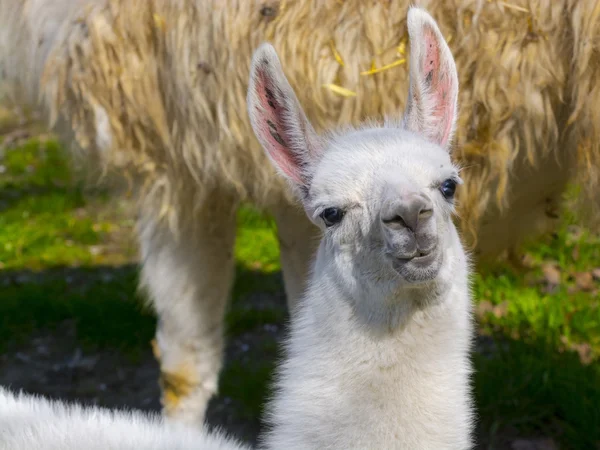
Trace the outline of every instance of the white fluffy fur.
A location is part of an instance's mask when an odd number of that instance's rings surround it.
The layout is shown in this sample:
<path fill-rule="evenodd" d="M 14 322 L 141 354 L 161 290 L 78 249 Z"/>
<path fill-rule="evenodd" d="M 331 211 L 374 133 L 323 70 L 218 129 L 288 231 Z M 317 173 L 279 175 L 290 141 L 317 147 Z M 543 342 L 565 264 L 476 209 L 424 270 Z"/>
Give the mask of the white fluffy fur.
<path fill-rule="evenodd" d="M 350 280 L 340 280 L 335 268 L 317 265 L 316 270 L 320 275 L 307 296 L 307 303 L 293 324 L 287 349 L 288 359 L 280 369 L 277 383 L 279 391 L 269 410 L 269 420 L 273 427 L 266 439 L 268 449 L 347 449 L 354 448 L 393 449 L 450 449 L 463 450 L 471 447 L 472 411 L 469 383 L 470 366 L 468 357 L 471 331 L 465 257 L 457 246 L 447 255 L 452 262 L 446 266 L 440 276 L 446 279 L 455 278 L 460 280 L 436 300 L 437 305 L 409 314 L 400 304 L 367 326 L 359 323 L 354 304 L 340 289 Z M 397 317 L 409 322 L 404 326 L 391 325 Z M 408 303 L 416 300 L 407 295 L 395 301 Z M 319 256 L 324 257 L 327 251 L 324 245 Z M 375 300 L 366 296 L 361 301 Z M 451 240 L 457 239 L 451 232 Z"/>
<path fill-rule="evenodd" d="M 452 131 L 456 119 L 457 75 L 451 53 L 431 17 L 420 9 L 410 9 L 408 22 L 411 44 L 411 87 L 414 103 L 407 110 L 403 127 L 365 128 L 321 141 L 313 133 L 279 64 L 275 51 L 267 44 L 256 52 L 249 95 L 249 111 L 255 132 L 275 164 L 295 184 L 310 219 L 324 231 L 307 293 L 293 320 L 286 361 L 278 372 L 277 392 L 268 413 L 272 428 L 265 441 L 269 449 L 325 449 L 334 448 L 465 449 L 471 447 L 472 411 L 469 380 L 471 370 L 469 355 L 472 333 L 470 294 L 468 280 L 469 262 L 452 221 L 453 205 L 439 192 L 439 181 L 459 176 L 447 152 L 449 132 L 438 133 L 434 127 Z M 388 202 L 404 201 L 406 191 L 414 191 L 430 200 L 433 209 L 428 223 L 424 213 L 421 226 L 436 229 L 437 259 L 428 266 L 395 270 L 384 253 L 396 254 L 383 230 L 382 214 Z M 341 207 L 346 214 L 338 224 L 326 228 L 320 214 L 329 207 Z M 432 74 L 422 69 L 430 59 L 426 49 L 430 44 L 438 47 L 430 52 L 440 58 Z M 280 140 L 269 138 L 270 130 L 279 133 Z M 406 236 L 403 226 L 391 233 Z M 402 240 L 398 252 L 403 253 L 408 241 Z M 304 142 L 316 143 L 307 152 Z M 275 106 L 260 99 L 264 94 Z"/>
<path fill-rule="evenodd" d="M 86 408 L 57 401 L 51 401 L 38 397 L 21 394 L 14 394 L 0 387 L 0 450 L 152 450 L 242 450 L 248 447 L 235 443 L 218 433 L 210 434 L 191 427 L 165 422 L 157 415 L 148 415 L 137 412 L 118 412 L 100 408 Z"/>
<path fill-rule="evenodd" d="M 459 176 L 451 161 L 447 144 L 456 119 L 457 74 L 452 57 L 432 18 L 420 9 L 409 10 L 410 44 L 417 48 L 411 55 L 411 87 L 413 103 L 407 110 L 403 125 L 360 129 L 325 138 L 316 136 L 284 74 L 274 48 L 265 43 L 254 56 L 247 103 L 254 131 L 277 168 L 294 186 L 310 219 L 324 231 L 305 297 L 293 316 L 286 358 L 278 373 L 275 395 L 267 410 L 271 428 L 263 440 L 268 449 L 466 449 L 471 447 L 472 417 L 469 352 L 472 332 L 468 278 L 469 264 L 452 220 L 453 202 L 441 194 L 440 183 Z M 243 448 L 218 435 L 212 436 L 141 414 L 119 413 L 78 407 L 27 397 L 16 397 L 0 389 L 0 446 L 11 450 L 195 448 L 236 449 Z M 404 207 L 417 197 L 422 203 L 417 224 L 410 228 L 401 209 L 391 225 L 384 218 L 388 207 Z M 326 228 L 320 213 L 331 207 L 341 208 L 346 213 L 339 222 Z M 147 258 L 172 259 L 167 248 L 146 248 Z"/>

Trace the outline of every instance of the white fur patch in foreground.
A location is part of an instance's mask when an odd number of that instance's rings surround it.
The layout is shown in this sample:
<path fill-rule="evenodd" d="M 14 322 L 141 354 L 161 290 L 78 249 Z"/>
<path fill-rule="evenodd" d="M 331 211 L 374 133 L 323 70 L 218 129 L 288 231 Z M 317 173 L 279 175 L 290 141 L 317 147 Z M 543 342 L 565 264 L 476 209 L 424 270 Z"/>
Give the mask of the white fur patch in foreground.
<path fill-rule="evenodd" d="M 146 414 L 141 412 L 118 412 L 96 407 L 87 407 L 48 400 L 41 397 L 21 393 L 15 394 L 0 387 L 0 450 L 145 450 L 201 450 L 205 449 L 218 450 L 244 450 L 249 448 L 238 444 L 218 433 L 210 433 L 173 423 L 166 423 L 157 415 Z"/>

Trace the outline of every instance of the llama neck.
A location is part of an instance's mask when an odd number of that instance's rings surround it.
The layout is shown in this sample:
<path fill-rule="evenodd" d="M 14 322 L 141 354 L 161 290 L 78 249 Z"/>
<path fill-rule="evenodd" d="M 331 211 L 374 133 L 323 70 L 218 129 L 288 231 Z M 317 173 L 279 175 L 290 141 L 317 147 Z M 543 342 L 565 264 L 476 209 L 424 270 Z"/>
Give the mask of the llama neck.
<path fill-rule="evenodd" d="M 469 352 L 471 341 L 470 301 L 468 293 L 466 260 L 459 246 L 459 253 L 445 270 L 454 272 L 453 282 L 433 306 L 407 313 L 411 317 L 398 321 L 396 327 L 375 327 L 361 320 L 352 301 L 344 296 L 335 279 L 327 270 L 315 270 L 311 286 L 301 308 L 297 311 L 287 348 L 289 357 L 280 370 L 278 382 L 279 391 L 272 405 L 270 419 L 274 427 L 267 440 L 268 448 L 449 448 L 464 449 L 470 447 L 471 407 L 468 383 L 470 371 Z M 403 310 L 392 307 L 386 319 L 388 324 L 394 324 L 393 317 Z"/>

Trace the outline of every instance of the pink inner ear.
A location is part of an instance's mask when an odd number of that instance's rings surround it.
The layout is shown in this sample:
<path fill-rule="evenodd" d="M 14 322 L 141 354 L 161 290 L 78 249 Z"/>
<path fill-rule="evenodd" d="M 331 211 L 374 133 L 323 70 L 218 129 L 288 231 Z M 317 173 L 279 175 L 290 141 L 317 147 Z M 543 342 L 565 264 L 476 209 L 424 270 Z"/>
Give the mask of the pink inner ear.
<path fill-rule="evenodd" d="M 428 90 L 428 94 L 433 102 L 434 107 L 431 113 L 433 115 L 432 120 L 435 129 L 433 137 L 442 145 L 446 145 L 450 135 L 452 127 L 454 110 L 454 99 L 450 92 L 452 88 L 452 80 L 441 66 L 441 50 L 436 33 L 430 27 L 426 27 L 424 31 L 424 39 L 426 47 L 426 58 L 423 64 L 423 73 Z"/>
<path fill-rule="evenodd" d="M 285 122 L 290 113 L 282 102 L 280 93 L 275 91 L 275 88 L 269 77 L 264 70 L 258 70 L 257 77 L 256 91 L 262 111 L 258 111 L 260 133 L 262 137 L 263 141 L 267 143 L 266 148 L 275 163 L 286 175 L 299 184 L 303 184 L 301 165 L 290 147 L 289 125 Z"/>

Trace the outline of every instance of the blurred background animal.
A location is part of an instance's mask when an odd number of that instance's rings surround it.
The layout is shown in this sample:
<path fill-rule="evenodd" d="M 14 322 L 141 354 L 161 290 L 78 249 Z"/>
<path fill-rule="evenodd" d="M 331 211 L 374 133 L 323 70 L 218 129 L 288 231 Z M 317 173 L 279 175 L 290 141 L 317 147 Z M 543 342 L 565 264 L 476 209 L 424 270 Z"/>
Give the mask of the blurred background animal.
<path fill-rule="evenodd" d="M 170 418 L 195 423 L 202 421 L 209 398 L 216 391 L 223 346 L 223 318 L 234 274 L 235 211 L 247 201 L 271 213 L 277 223 L 285 288 L 290 308 L 300 299 L 318 231 L 294 204 L 287 185 L 276 176 L 252 134 L 244 103 L 252 52 L 262 41 L 272 41 L 286 68 L 288 78 L 317 131 L 402 112 L 408 96 L 406 0 L 275 1 L 247 2 L 236 0 L 0 0 L 0 63 L 3 80 L 10 83 L 13 101 L 39 109 L 79 157 L 113 177 L 123 175 L 133 188 L 137 208 L 142 267 L 142 283 L 159 318 L 155 352 L 160 361 L 164 411 Z M 479 260 L 512 250 L 526 237 L 552 226 L 566 185 L 574 177 L 584 189 L 579 199 L 584 210 L 597 212 L 600 148 L 599 7 L 595 0 L 514 0 L 509 3 L 481 0 L 458 0 L 439 2 L 423 0 L 417 3 L 431 11 L 455 56 L 461 88 L 454 153 L 466 185 L 458 199 L 458 226 Z"/>

